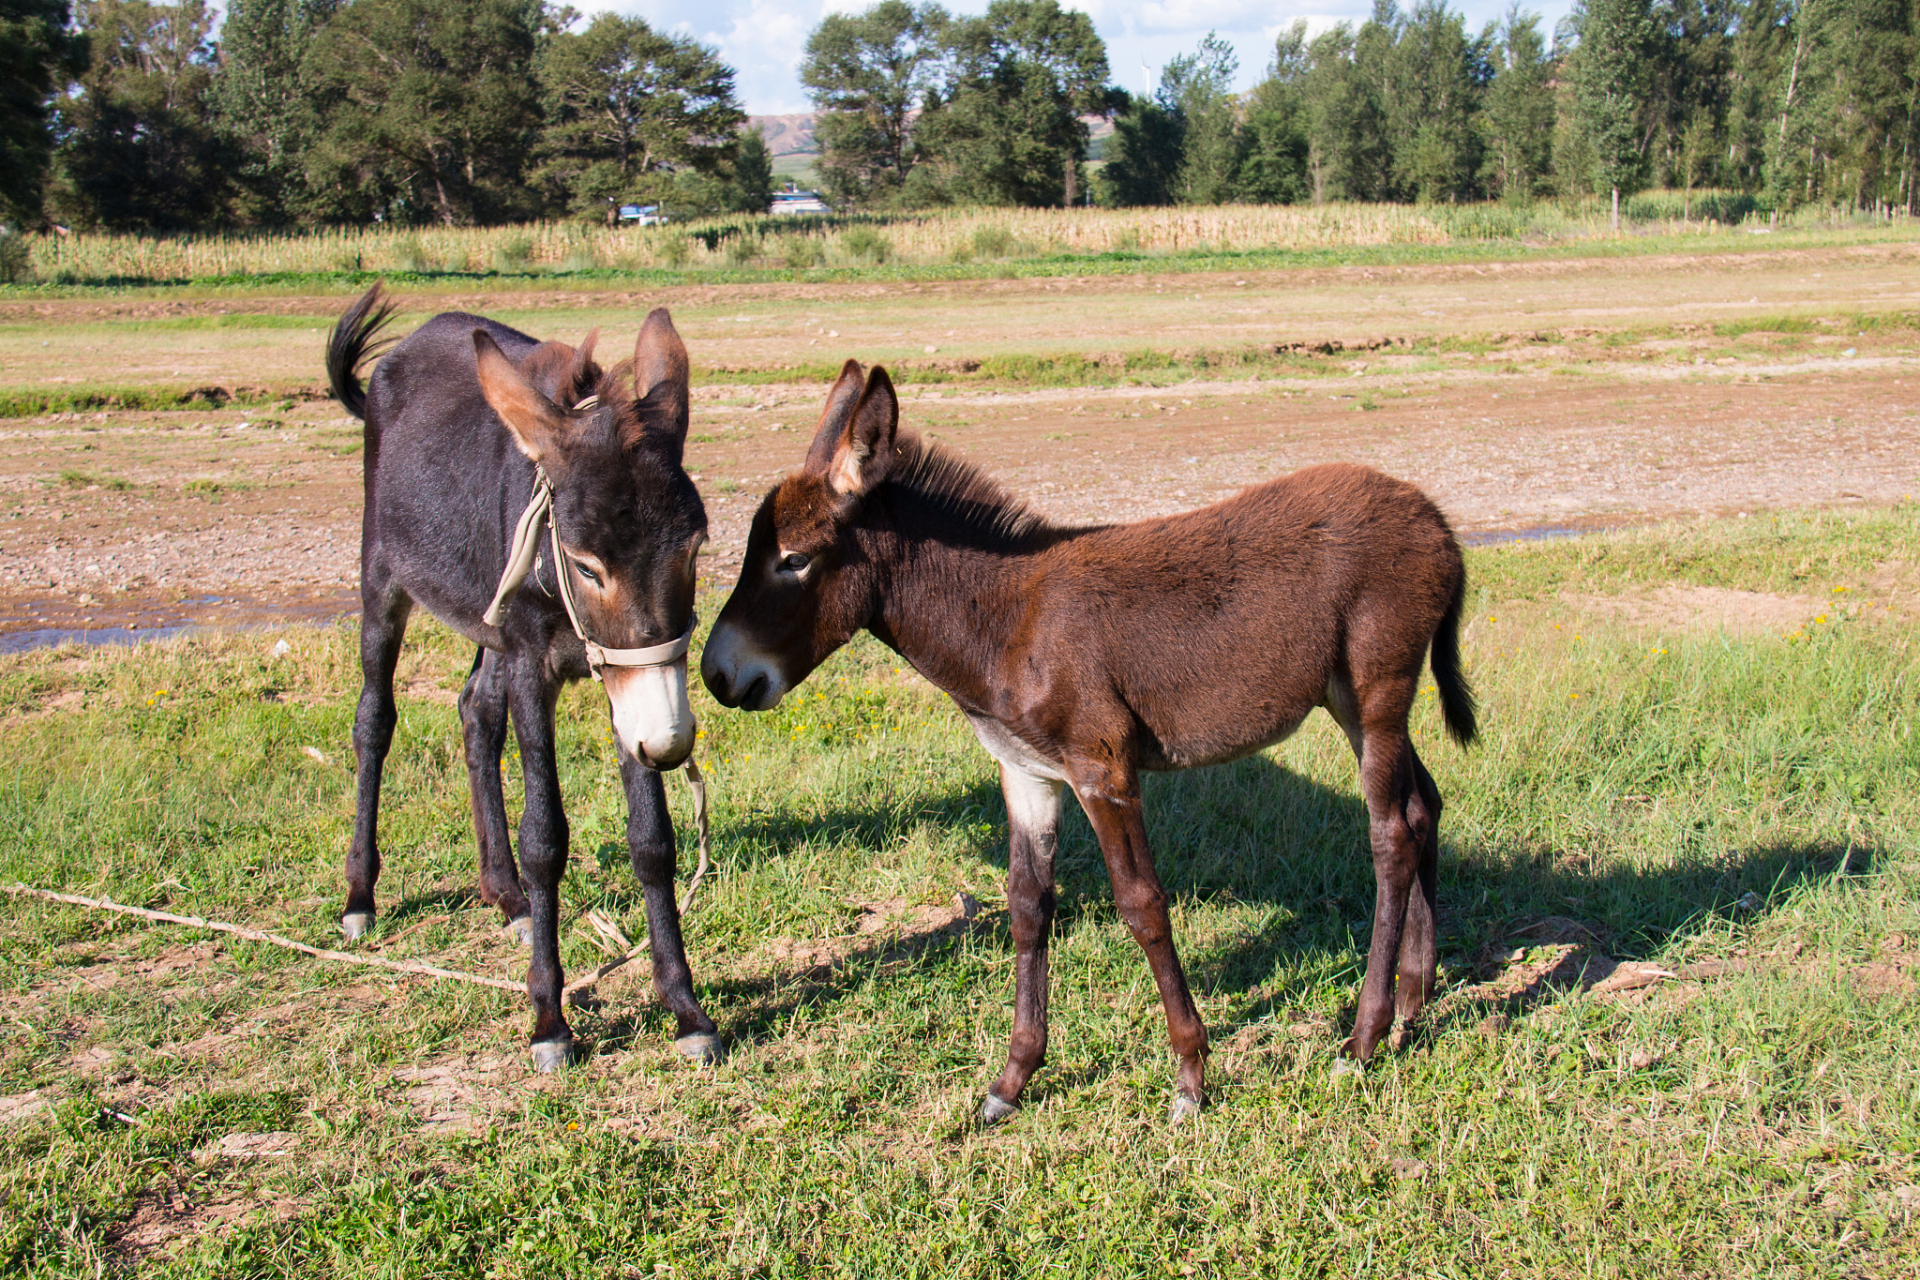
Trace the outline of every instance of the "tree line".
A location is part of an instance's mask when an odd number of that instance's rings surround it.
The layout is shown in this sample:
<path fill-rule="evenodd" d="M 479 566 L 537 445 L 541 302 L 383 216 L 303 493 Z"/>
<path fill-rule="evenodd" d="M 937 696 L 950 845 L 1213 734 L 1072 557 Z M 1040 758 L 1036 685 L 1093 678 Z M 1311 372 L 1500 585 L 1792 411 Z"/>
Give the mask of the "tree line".
<path fill-rule="evenodd" d="M 1302 21 L 1282 31 L 1262 82 L 1244 95 L 1231 90 L 1240 65 L 1233 46 L 1213 34 L 1165 66 L 1157 89 L 1137 97 L 1105 83 L 1105 51 L 1085 20 L 1047 0 L 996 0 L 981 19 L 951 18 L 939 4 L 884 0 L 862 14 L 827 16 L 810 36 L 801 73 L 818 109 L 824 185 L 840 203 L 885 207 L 954 202 L 1073 203 L 1077 192 L 1114 206 L 1256 202 L 1521 200 L 1592 193 L 1618 198 L 1646 186 L 1732 188 L 1785 208 L 1812 202 L 1880 209 L 1920 207 L 1920 0 L 1585 0 L 1549 39 L 1537 15 L 1514 8 L 1476 34 L 1444 0 L 1377 0 L 1366 23 L 1340 23 L 1310 38 Z M 1115 124 L 1090 191 L 1082 176 L 1087 134 L 1065 118 L 1071 112 L 1107 114 Z"/>
<path fill-rule="evenodd" d="M 611 218 L 622 201 L 665 202 L 690 213 L 766 208 L 772 194 L 772 160 L 760 135 L 746 130 L 732 70 L 698 42 L 657 32 L 640 19 L 603 14 L 583 26 L 574 11 L 535 0 L 230 0 L 217 40 L 206 0 L 79 0 L 0 0 L 0 38 L 10 91 L 0 101 L 1 212 L 16 228 L 50 220 L 73 227 L 159 230 L 322 223 L 485 224 L 555 216 Z"/>
<path fill-rule="evenodd" d="M 1215 35 L 1168 62 L 1154 91 L 1134 96 L 1111 83 L 1105 47 L 1086 15 L 1049 0 L 995 0 L 981 17 L 952 16 L 933 1 L 884 0 L 861 13 L 826 16 L 807 39 L 800 73 L 817 109 L 820 184 L 836 207 L 886 210 L 949 204 L 1106 205 L 1513 199 L 1703 186 L 1747 192 L 1776 209 L 1808 203 L 1920 210 L 1920 0 L 1584 0 L 1551 36 L 1519 5 L 1475 34 L 1445 0 L 1379 0 L 1365 23 L 1282 30 L 1260 83 L 1237 94 L 1238 53 Z M 543 0 L 231 0 L 217 36 L 208 0 L 0 0 L 0 223 L 160 230 L 323 223 L 486 224 L 542 217 L 611 218 L 621 202 L 666 203 L 688 214 L 766 208 L 772 163 L 716 50 L 609 13 L 591 20 Z M 1106 117 L 1115 127 L 1094 158 L 1087 120 Z"/>

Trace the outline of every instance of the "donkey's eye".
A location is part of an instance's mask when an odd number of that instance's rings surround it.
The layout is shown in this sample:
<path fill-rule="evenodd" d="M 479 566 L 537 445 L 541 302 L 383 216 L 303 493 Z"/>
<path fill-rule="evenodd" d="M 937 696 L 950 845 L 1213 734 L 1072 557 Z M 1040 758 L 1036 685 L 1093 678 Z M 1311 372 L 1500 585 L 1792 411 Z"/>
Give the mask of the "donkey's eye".
<path fill-rule="evenodd" d="M 804 571 L 809 565 L 811 559 L 807 554 L 798 552 L 788 552 L 780 559 L 780 568 L 787 572 L 797 574 Z"/>
<path fill-rule="evenodd" d="M 599 586 L 601 579 L 597 573 L 582 562 L 576 559 L 572 563 L 581 576 L 591 583 Z"/>

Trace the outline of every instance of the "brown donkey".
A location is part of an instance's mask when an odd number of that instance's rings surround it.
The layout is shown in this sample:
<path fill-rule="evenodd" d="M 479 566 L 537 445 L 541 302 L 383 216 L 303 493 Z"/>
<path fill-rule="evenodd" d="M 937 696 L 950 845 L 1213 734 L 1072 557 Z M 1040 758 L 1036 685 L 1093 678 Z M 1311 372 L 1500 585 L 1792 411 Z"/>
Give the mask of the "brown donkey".
<path fill-rule="evenodd" d="M 1179 1059 L 1174 1119 L 1201 1107 L 1207 1039 L 1173 946 L 1166 900 L 1146 841 L 1138 773 L 1224 763 L 1284 740 L 1316 705 L 1332 713 L 1357 754 L 1370 827 L 1377 891 L 1371 948 L 1354 1030 L 1343 1051 L 1365 1061 L 1395 1020 L 1418 1014 L 1436 981 L 1435 902 L 1441 796 L 1410 742 L 1408 719 L 1428 649 L 1449 732 L 1464 745 L 1475 737 L 1474 699 L 1460 668 L 1457 633 L 1464 588 L 1464 559 L 1440 510 L 1414 487 L 1358 465 L 1322 465 L 1262 484 L 1205 509 L 1118 527 L 1064 528 L 1050 525 L 965 462 L 898 429 L 898 402 L 885 370 L 848 363 L 833 388 L 805 464 L 767 495 L 753 521 L 739 582 L 713 628 L 701 662 L 703 680 L 722 704 L 767 710 L 863 626 L 954 699 L 999 765 L 1010 825 L 1008 899 L 1017 957 L 1015 1020 L 1008 1062 L 981 1107 L 987 1123 L 1011 1114 L 1047 1048 L 1048 942 L 1055 910 L 1054 863 L 1061 785 L 1072 787 L 1101 845 L 1120 916 L 1148 957 Z"/>

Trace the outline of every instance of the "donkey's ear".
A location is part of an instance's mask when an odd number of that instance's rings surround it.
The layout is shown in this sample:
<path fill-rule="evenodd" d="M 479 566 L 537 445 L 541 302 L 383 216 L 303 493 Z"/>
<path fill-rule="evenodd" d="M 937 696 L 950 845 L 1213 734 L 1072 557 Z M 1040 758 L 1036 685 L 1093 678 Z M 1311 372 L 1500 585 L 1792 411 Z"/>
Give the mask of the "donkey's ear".
<path fill-rule="evenodd" d="M 545 463 L 556 455 L 567 424 L 563 412 L 528 380 L 484 329 L 474 329 L 473 340 L 479 385 L 488 403 L 507 426 L 521 452 L 537 463 Z"/>
<path fill-rule="evenodd" d="M 690 366 L 686 346 L 676 331 L 666 308 L 656 308 L 649 313 L 636 340 L 634 366 L 635 398 L 643 410 L 637 415 L 642 434 L 664 434 L 683 444 L 690 419 Z M 639 443 L 638 437 L 622 442 L 630 445 Z"/>
<path fill-rule="evenodd" d="M 885 368 L 875 366 L 867 380 L 865 388 L 837 444 L 827 475 L 829 486 L 842 496 L 860 496 L 870 492 L 886 479 L 894 463 L 898 416 L 897 396 Z"/>
<path fill-rule="evenodd" d="M 858 361 L 848 360 L 830 391 L 804 466 L 808 473 L 824 476 L 831 465 L 845 429 L 865 389 L 865 378 Z"/>
<path fill-rule="evenodd" d="M 599 370 L 592 358 L 599 334 L 599 328 L 590 330 L 574 354 L 569 367 L 568 385 L 565 394 L 572 397 L 564 407 L 570 406 L 589 389 Z"/>

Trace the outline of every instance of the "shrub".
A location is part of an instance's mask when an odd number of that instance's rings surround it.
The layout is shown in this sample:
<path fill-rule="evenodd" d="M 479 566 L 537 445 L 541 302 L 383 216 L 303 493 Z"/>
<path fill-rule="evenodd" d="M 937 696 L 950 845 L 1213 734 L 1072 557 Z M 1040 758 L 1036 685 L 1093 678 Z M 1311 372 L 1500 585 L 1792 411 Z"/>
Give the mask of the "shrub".
<path fill-rule="evenodd" d="M 9 227 L 0 226 L 0 283 L 21 283 L 30 282 L 34 279 L 29 242 L 25 236 Z"/>
<path fill-rule="evenodd" d="M 746 266 L 761 255 L 762 247 L 759 237 L 746 234 L 740 234 L 727 238 L 725 255 L 728 263 L 737 266 Z"/>
<path fill-rule="evenodd" d="M 497 245 L 494 252 L 495 270 L 502 272 L 524 272 L 528 267 L 534 247 L 531 238 L 523 235 L 510 236 Z"/>
<path fill-rule="evenodd" d="M 781 243 L 782 256 L 785 266 L 792 269 L 806 269 L 819 266 L 824 258 L 824 245 L 819 239 L 806 235 L 796 234 L 784 237 Z"/>
<path fill-rule="evenodd" d="M 871 227 L 857 226 L 846 231 L 841 238 L 841 247 L 848 256 L 856 260 L 879 264 L 887 262 L 892 249 L 890 241 Z"/>
<path fill-rule="evenodd" d="M 983 258 L 1000 258 L 1010 256 L 1017 250 L 1018 242 L 1011 232 L 1003 226 L 989 225 L 976 228 L 972 236 L 972 249 L 974 254 Z"/>
<path fill-rule="evenodd" d="M 431 271 L 433 267 L 420 241 L 416 238 L 408 238 L 395 246 L 394 255 L 395 269 L 400 272 L 423 273 Z"/>
<path fill-rule="evenodd" d="M 666 265 L 675 268 L 684 267 L 689 261 L 692 250 L 691 238 L 672 232 L 665 234 L 656 248 L 656 253 L 659 260 Z"/>

